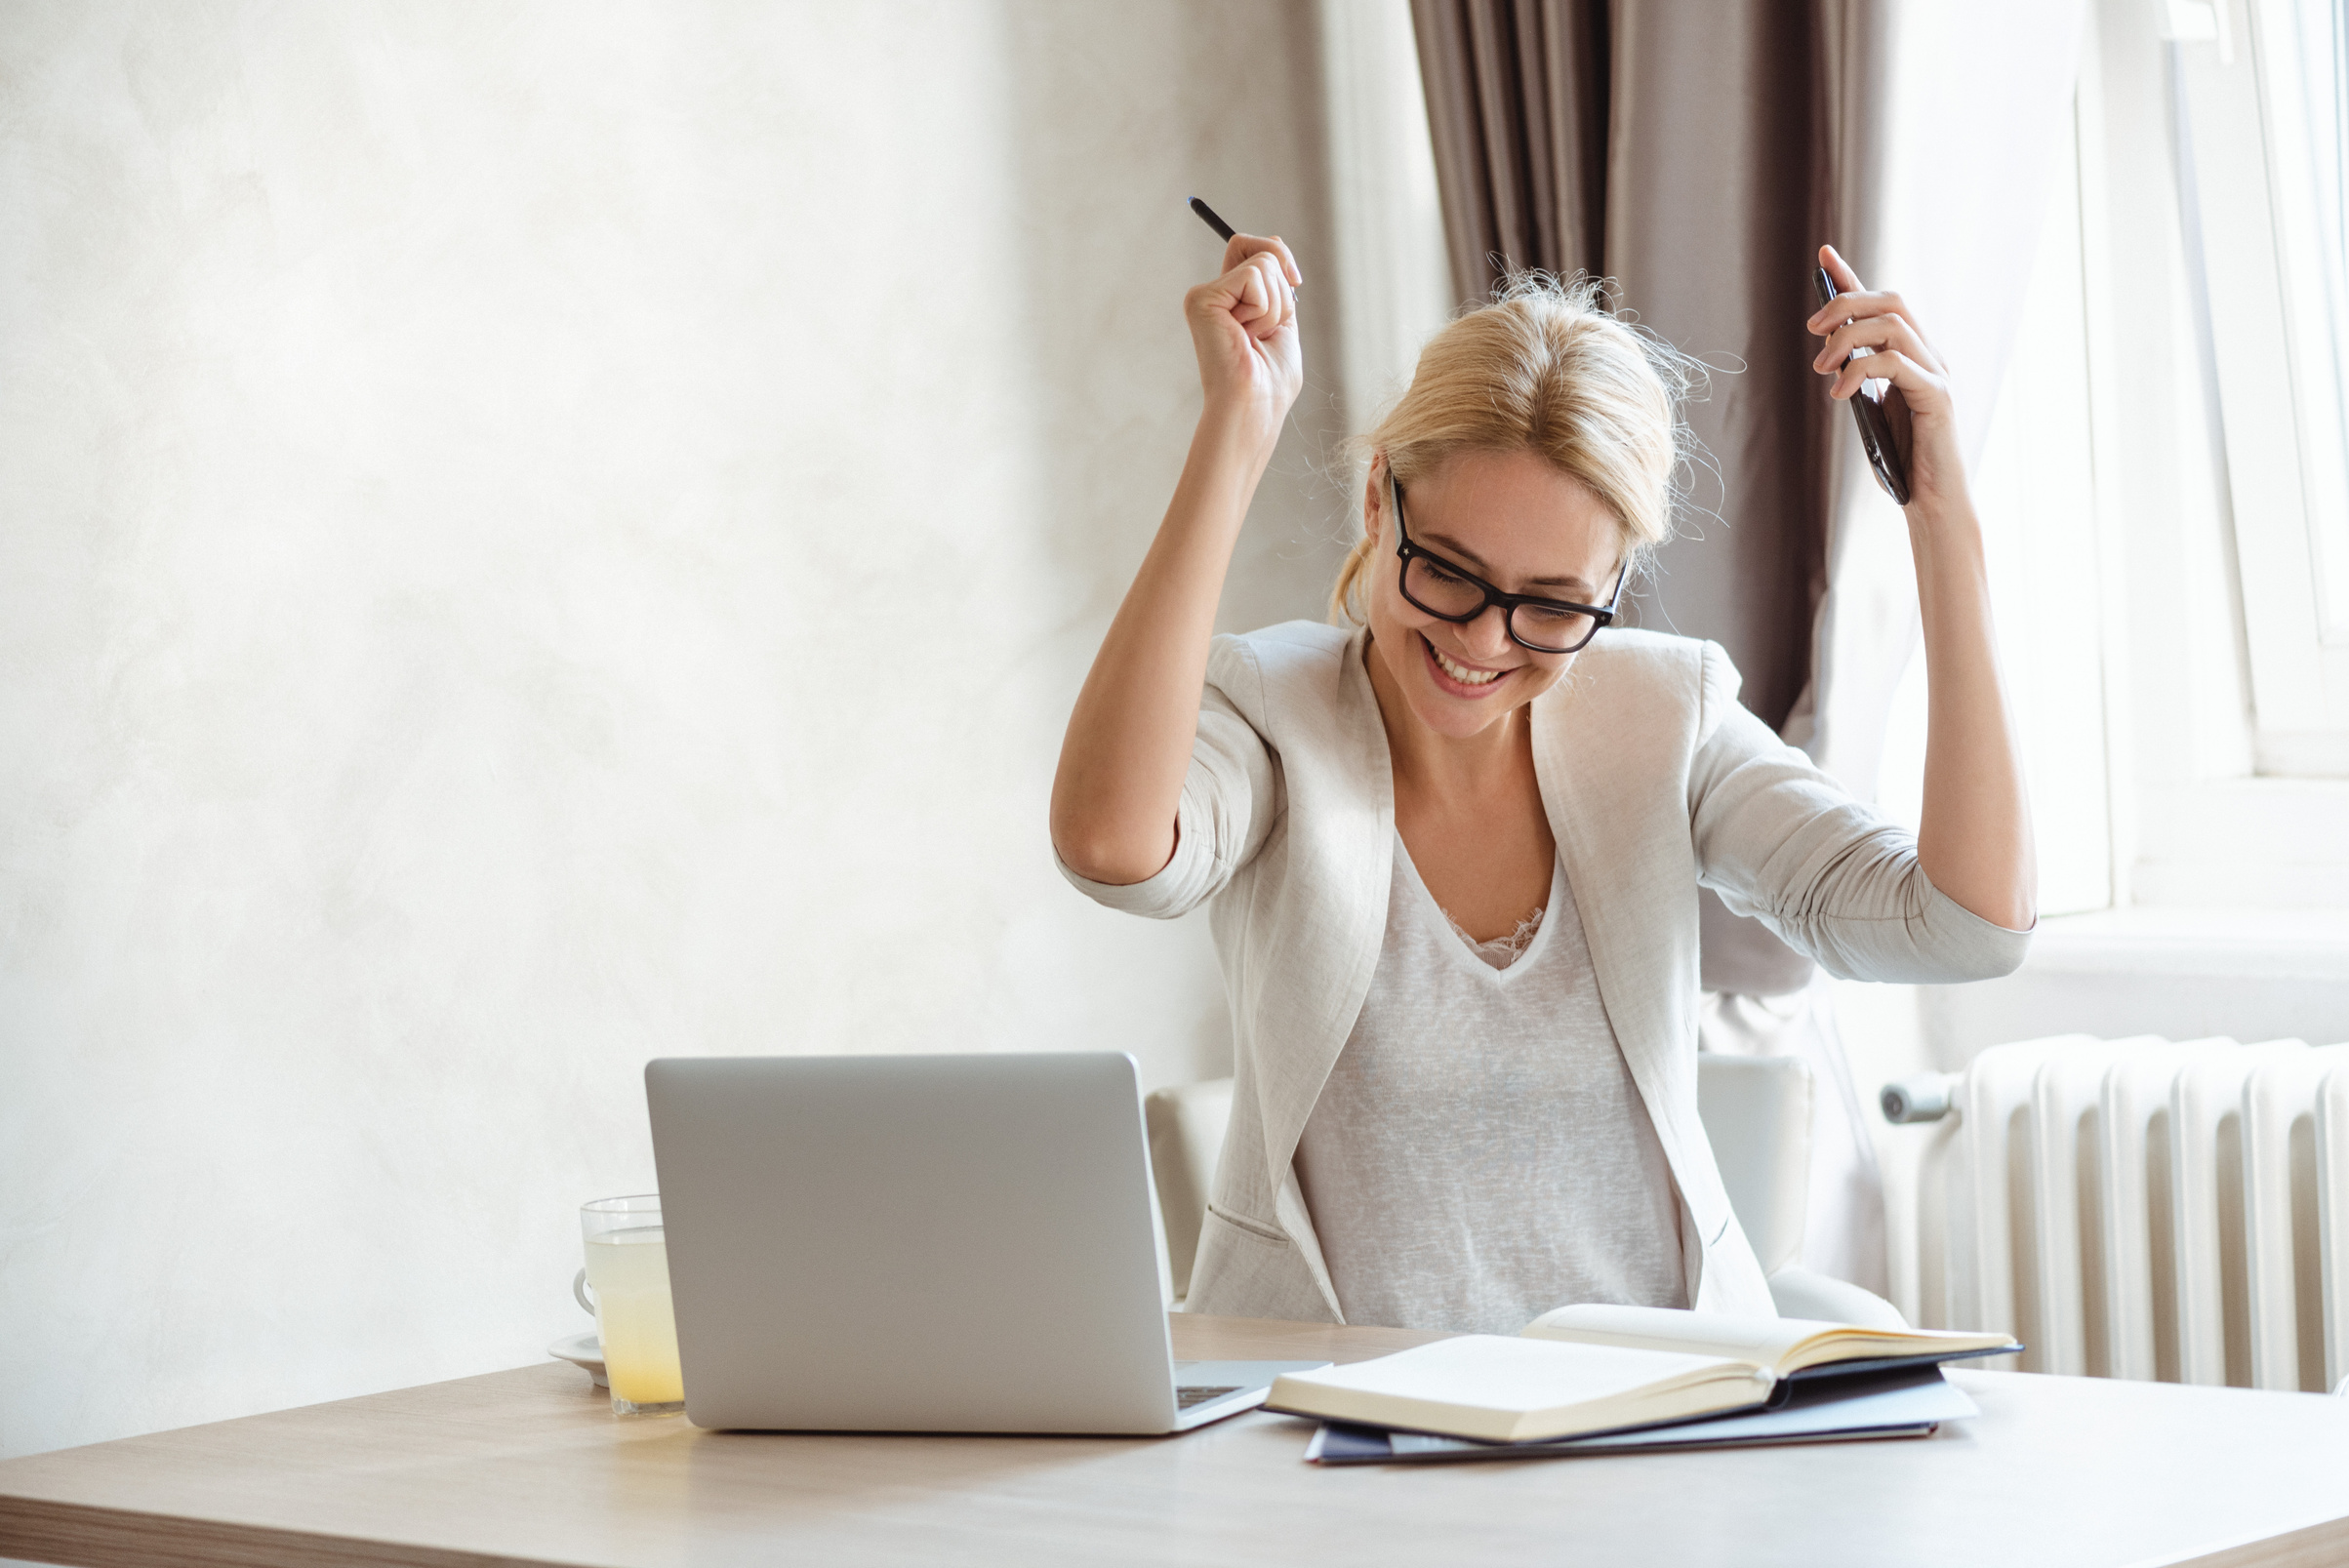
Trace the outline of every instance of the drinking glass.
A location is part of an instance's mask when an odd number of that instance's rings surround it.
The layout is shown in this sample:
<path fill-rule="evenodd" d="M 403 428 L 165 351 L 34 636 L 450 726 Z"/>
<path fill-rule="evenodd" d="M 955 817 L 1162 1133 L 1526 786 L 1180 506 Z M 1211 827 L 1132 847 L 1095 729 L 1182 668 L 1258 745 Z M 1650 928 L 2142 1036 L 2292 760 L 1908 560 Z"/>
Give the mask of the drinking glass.
<path fill-rule="evenodd" d="M 599 1199 L 582 1205 L 581 1218 L 586 1256 L 585 1282 L 590 1288 L 613 1408 L 620 1415 L 665 1415 L 682 1412 L 684 1397 L 667 1264 L 665 1238 L 658 1193 Z"/>

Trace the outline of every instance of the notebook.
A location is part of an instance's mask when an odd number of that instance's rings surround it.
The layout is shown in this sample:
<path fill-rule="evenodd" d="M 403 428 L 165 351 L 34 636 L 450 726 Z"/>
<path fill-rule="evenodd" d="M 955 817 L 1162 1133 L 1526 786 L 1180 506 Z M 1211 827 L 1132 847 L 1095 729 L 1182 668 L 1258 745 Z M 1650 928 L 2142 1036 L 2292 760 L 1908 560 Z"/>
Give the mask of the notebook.
<path fill-rule="evenodd" d="M 1283 1376 L 1273 1385 L 1266 1408 L 1338 1423 L 1484 1442 L 1524 1443 L 1691 1421 L 1788 1401 L 1780 1387 L 1796 1380 L 1843 1379 L 1877 1371 L 1933 1368 L 1947 1360 L 2018 1349 L 2010 1336 L 1935 1331 L 1882 1331 L 1842 1324 L 1644 1307 L 1579 1306 L 1547 1313 L 1516 1336 L 1462 1335 L 1366 1362 Z"/>
<path fill-rule="evenodd" d="M 1776 1375 L 1750 1362 L 1725 1357 L 1501 1336 L 1466 1334 L 1371 1360 L 1276 1378 L 1265 1408 L 1332 1421 L 1497 1442 L 1525 1442 L 1760 1407 L 1769 1400 Z"/>
<path fill-rule="evenodd" d="M 1656 1452 L 1698 1449 L 1923 1437 L 1931 1435 L 1942 1423 L 1966 1419 L 1980 1412 L 1968 1394 L 1945 1381 L 1937 1367 L 1925 1367 L 1780 1385 L 1788 1398 L 1762 1411 L 1543 1442 L 1494 1443 L 1329 1423 L 1316 1429 L 1304 1458 L 1322 1465 L 1443 1462 Z"/>
<path fill-rule="evenodd" d="M 1950 1360 L 2011 1353 L 2024 1347 L 2008 1334 L 1941 1330 L 1889 1330 L 1797 1318 L 1753 1316 L 1671 1308 L 1589 1304 L 1565 1307 L 1546 1313 L 1519 1331 L 1522 1336 L 1582 1344 L 1731 1357 L 1768 1368 L 1780 1378 L 1838 1375 L 1890 1368 L 1935 1366 Z"/>

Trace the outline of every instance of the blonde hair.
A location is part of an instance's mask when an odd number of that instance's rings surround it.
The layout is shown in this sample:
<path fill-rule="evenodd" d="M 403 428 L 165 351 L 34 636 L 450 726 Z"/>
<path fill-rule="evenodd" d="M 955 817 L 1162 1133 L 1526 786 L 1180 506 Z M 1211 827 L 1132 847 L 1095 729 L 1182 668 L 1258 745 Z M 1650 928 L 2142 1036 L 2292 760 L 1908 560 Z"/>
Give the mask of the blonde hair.
<path fill-rule="evenodd" d="M 1588 487 L 1609 508 L 1621 532 L 1623 551 L 1635 564 L 1670 537 L 1674 483 L 1684 438 L 1678 408 L 1703 377 L 1702 366 L 1612 314 L 1600 282 L 1529 273 L 1509 278 L 1492 301 L 1456 318 L 1426 343 L 1407 391 L 1368 434 L 1352 443 L 1357 458 L 1384 457 L 1396 482 L 1406 488 L 1463 452 L 1532 452 Z M 1364 622 L 1359 598 L 1380 541 L 1376 529 L 1366 529 L 1341 565 L 1330 602 L 1333 621 Z"/>

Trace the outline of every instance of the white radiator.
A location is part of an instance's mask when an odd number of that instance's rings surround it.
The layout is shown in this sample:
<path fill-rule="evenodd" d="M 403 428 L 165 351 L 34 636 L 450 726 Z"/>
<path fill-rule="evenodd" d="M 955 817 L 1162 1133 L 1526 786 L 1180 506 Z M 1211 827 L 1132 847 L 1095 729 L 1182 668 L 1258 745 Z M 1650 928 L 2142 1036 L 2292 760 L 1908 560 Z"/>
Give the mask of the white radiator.
<path fill-rule="evenodd" d="M 2349 1378 L 2349 1044 L 2313 1048 L 2300 1041 L 2101 1039 L 2073 1035 L 1990 1047 L 1961 1074 L 1936 1074 L 1886 1087 L 1883 1109 L 1893 1122 L 1938 1121 L 1917 1184 L 1921 1313 L 1924 1326 L 2005 1329 L 2024 1340 L 2023 1370 L 2322 1392 Z"/>

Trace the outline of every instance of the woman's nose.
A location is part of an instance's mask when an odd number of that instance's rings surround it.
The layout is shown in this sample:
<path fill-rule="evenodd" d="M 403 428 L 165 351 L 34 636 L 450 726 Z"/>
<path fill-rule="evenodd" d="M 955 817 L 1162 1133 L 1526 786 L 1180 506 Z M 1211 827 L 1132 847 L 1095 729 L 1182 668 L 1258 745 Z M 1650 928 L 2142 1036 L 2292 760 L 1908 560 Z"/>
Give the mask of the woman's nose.
<path fill-rule="evenodd" d="M 1507 612 L 1498 605 L 1488 605 L 1484 612 L 1461 628 L 1464 651 L 1472 658 L 1487 663 L 1505 656 L 1512 643 L 1507 628 Z"/>

